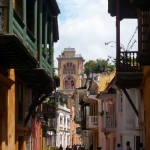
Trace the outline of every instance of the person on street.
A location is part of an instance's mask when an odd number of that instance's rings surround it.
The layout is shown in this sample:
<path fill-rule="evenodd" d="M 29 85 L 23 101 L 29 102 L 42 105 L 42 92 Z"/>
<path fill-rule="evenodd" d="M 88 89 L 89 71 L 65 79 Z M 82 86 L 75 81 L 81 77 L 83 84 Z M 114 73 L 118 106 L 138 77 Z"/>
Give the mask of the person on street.
<path fill-rule="evenodd" d="M 60 144 L 59 150 L 63 150 L 62 144 L 61 146 Z"/>
<path fill-rule="evenodd" d="M 127 141 L 126 144 L 127 147 L 126 150 L 132 150 L 131 146 L 130 145 L 130 141 Z"/>
<path fill-rule="evenodd" d="M 122 148 L 120 143 L 118 143 L 116 149 L 114 150 L 123 150 L 123 148 Z"/>
<path fill-rule="evenodd" d="M 91 144 L 89 148 L 89 150 L 93 150 L 93 144 Z"/>

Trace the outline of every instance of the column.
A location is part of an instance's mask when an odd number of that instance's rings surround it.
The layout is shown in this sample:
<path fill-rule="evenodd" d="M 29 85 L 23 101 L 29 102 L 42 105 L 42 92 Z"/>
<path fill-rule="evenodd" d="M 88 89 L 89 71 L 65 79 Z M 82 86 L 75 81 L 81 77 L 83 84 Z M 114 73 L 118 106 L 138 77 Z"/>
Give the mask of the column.
<path fill-rule="evenodd" d="M 39 37 L 38 35 L 39 41 L 39 48 L 38 46 L 39 52 L 39 67 L 42 67 L 42 21 L 43 7 L 43 0 L 39 0 L 39 21 L 38 19 L 39 29 L 38 28 L 39 32 L 38 30 Z"/>
<path fill-rule="evenodd" d="M 34 11 L 34 36 L 36 40 L 34 46 L 34 48 L 37 52 L 37 14 L 38 16 L 37 11 L 37 6 L 38 8 L 37 4 L 37 0 L 35 0 Z M 35 54 L 36 54 L 36 53 L 35 52 Z"/>

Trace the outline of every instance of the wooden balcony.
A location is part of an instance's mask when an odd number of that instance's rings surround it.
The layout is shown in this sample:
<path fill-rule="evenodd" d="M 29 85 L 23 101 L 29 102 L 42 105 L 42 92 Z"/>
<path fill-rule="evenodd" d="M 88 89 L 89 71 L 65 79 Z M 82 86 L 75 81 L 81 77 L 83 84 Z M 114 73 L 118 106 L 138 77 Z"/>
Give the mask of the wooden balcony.
<path fill-rule="evenodd" d="M 145 66 L 149 66 L 150 64 L 150 10 L 143 10 L 139 12 L 138 26 L 139 34 L 139 43 L 140 43 L 139 45 L 138 60 L 141 65 Z"/>
<path fill-rule="evenodd" d="M 43 49 L 39 46 L 38 47 L 37 41 L 41 43 L 38 44 L 41 45 L 44 43 L 46 46 L 51 44 L 51 45 L 58 40 L 58 35 L 57 31 L 58 29 L 57 22 L 57 18 L 55 17 L 52 18 L 54 22 L 52 26 L 49 22 L 48 26 L 55 33 L 52 35 L 54 40 L 48 41 L 44 39 L 50 39 L 48 31 L 42 31 L 44 30 L 42 27 L 37 25 L 39 22 L 41 20 L 36 18 L 37 14 L 35 14 L 34 10 L 29 10 L 28 6 L 27 9 L 22 11 L 25 11 L 20 14 L 13 8 L 12 4 L 8 5 L 0 5 L 1 18 L 0 19 L 0 45 L 1 49 L 0 54 L 0 63 L 6 67 L 9 68 L 36 68 L 36 67 L 44 69 L 48 74 L 48 75 L 52 77 L 53 67 L 53 63 L 52 65 L 53 59 L 53 54 L 48 53 L 52 51 L 52 47 L 46 51 L 49 51 L 43 55 L 42 53 Z M 29 26 L 29 21 L 27 17 L 26 19 L 24 14 L 28 14 L 28 11 L 33 11 L 32 13 L 35 15 L 35 19 L 33 16 L 33 20 L 30 23 L 33 23 Z M 59 10 L 57 10 L 57 6 L 56 4 L 52 2 L 55 7 L 51 7 L 51 11 L 59 13 Z M 39 9 L 36 4 L 33 9 Z M 38 33 L 36 32 L 40 29 L 41 33 L 36 34 Z M 43 33 L 43 38 L 39 35 Z"/>
<path fill-rule="evenodd" d="M 14 10 L 10 10 L 9 7 L 10 6 L 1 5 L 0 7 L 1 15 L 2 13 L 0 20 L 0 45 L 1 49 L 0 54 L 0 62 L 6 66 L 4 67 L 11 68 L 34 68 L 36 67 L 38 63 L 36 59 L 36 50 L 37 50 L 35 37 L 28 32 L 27 27 Z M 12 14 L 12 18 L 8 18 L 8 13 L 10 14 L 9 10 L 10 11 L 12 11 L 11 14 Z"/>
<path fill-rule="evenodd" d="M 102 131 L 105 132 L 112 132 L 116 131 L 117 124 L 116 123 L 116 115 L 110 114 L 109 115 L 104 113 L 103 119 L 101 120 L 103 120 L 102 123 Z"/>
<path fill-rule="evenodd" d="M 116 83 L 119 88 L 131 88 L 140 87 L 141 85 L 141 84 L 143 77 L 142 73 L 142 69 L 141 65 L 137 62 L 137 52 L 135 51 L 122 51 L 124 52 L 120 52 L 120 57 L 117 61 L 118 65 L 119 64 L 116 69 L 117 69 L 116 74 Z"/>
<path fill-rule="evenodd" d="M 51 119 L 47 121 L 47 127 L 50 129 L 55 129 L 56 128 L 56 124 L 54 119 Z"/>
<path fill-rule="evenodd" d="M 108 0 L 108 14 L 109 12 L 111 16 L 116 16 L 116 11 L 117 7 L 116 3 L 117 3 L 119 4 L 120 2 L 119 8 L 120 6 L 120 17 L 123 18 L 137 18 L 137 14 L 136 5 L 134 5 L 134 4 L 129 1 L 131 0 L 118 0 L 118 2 L 115 1 L 117 0 Z"/>
<path fill-rule="evenodd" d="M 89 129 L 97 129 L 98 127 L 98 116 L 88 116 L 86 120 L 86 128 Z"/>
<path fill-rule="evenodd" d="M 89 108 L 89 103 L 88 103 L 82 99 L 79 103 L 81 106 L 81 126 L 82 130 L 87 130 L 86 126 L 87 114 L 88 113 L 87 108 Z"/>

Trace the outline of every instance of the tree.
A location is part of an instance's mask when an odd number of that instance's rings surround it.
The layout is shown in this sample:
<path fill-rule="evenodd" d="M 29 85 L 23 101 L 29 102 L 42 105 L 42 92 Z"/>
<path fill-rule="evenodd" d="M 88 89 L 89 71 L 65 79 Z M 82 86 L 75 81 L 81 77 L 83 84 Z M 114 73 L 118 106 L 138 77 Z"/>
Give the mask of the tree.
<path fill-rule="evenodd" d="M 95 60 L 90 60 L 84 64 L 84 72 L 87 76 L 88 78 L 91 72 L 92 73 L 99 73 L 106 72 L 110 71 L 110 72 L 114 70 L 115 68 L 114 64 L 111 64 L 107 61 L 109 60 L 101 59 L 97 59 Z"/>

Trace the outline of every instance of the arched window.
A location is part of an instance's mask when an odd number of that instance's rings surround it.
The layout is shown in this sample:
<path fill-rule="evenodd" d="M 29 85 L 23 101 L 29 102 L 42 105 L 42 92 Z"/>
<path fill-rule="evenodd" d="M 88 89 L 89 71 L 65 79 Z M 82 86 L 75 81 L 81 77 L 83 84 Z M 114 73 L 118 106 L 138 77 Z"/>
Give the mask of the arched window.
<path fill-rule="evenodd" d="M 65 77 L 64 82 L 64 89 L 74 89 L 75 87 L 75 81 L 74 77 L 70 76 L 66 76 L 68 77 Z"/>
<path fill-rule="evenodd" d="M 66 62 L 68 63 L 64 64 L 63 69 L 63 74 L 75 74 L 76 73 L 76 69 L 75 65 L 71 62 Z"/>

